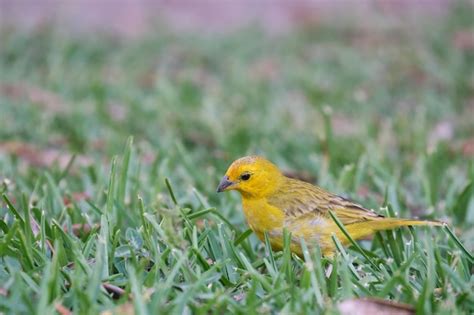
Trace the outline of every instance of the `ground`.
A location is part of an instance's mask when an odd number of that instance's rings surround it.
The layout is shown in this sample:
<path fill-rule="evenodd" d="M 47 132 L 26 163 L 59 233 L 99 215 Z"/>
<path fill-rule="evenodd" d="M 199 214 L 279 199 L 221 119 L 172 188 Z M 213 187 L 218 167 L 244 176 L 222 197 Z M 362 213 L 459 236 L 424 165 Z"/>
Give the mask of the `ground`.
<path fill-rule="evenodd" d="M 417 21 L 382 17 L 360 21 L 302 17 L 301 25 L 289 31 L 275 33 L 253 26 L 212 35 L 181 33 L 161 27 L 133 38 L 97 33 L 70 34 L 47 24 L 33 30 L 2 28 L 0 52 L 0 215 L 0 313 L 76 314 L 119 313 L 125 314 L 184 313 L 290 313 L 299 314 L 343 311 L 348 299 L 361 308 L 361 297 L 380 298 L 410 305 L 419 313 L 461 314 L 474 312 L 473 278 L 474 220 L 474 51 L 472 6 L 458 1 L 446 13 Z M 317 251 L 308 253 L 303 261 L 286 250 L 274 253 L 250 233 L 242 215 L 238 194 L 216 194 L 216 186 L 232 160 L 248 154 L 263 154 L 288 173 L 350 198 L 385 215 L 446 221 L 448 227 L 403 229 L 381 233 L 353 248 L 340 248 L 334 258 L 322 258 Z"/>

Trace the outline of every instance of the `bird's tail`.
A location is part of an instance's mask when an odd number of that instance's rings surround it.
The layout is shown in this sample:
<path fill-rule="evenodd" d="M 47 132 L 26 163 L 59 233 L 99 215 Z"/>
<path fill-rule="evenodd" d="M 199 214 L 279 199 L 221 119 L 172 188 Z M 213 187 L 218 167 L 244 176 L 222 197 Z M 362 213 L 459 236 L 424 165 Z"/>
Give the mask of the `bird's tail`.
<path fill-rule="evenodd" d="M 446 224 L 444 222 L 434 221 L 415 220 L 411 219 L 388 218 L 384 217 L 376 220 L 375 219 L 372 226 L 375 231 L 391 229 L 399 227 L 408 226 L 442 226 Z"/>
<path fill-rule="evenodd" d="M 400 227 L 407 226 L 442 226 L 446 223 L 435 221 L 428 221 L 408 219 L 390 218 L 382 217 L 371 220 L 350 224 L 345 226 L 345 227 L 352 238 L 356 240 L 365 238 L 374 234 L 375 232 L 385 230 L 389 230 Z M 349 242 L 347 241 L 341 232 L 337 232 L 338 236 L 343 238 L 343 243 Z"/>
<path fill-rule="evenodd" d="M 444 222 L 434 221 L 428 221 L 408 219 L 388 218 L 381 218 L 380 220 L 376 220 L 378 224 L 374 224 L 373 226 L 376 231 L 383 230 L 391 229 L 403 226 L 425 225 L 434 226 L 442 226 L 446 224 Z"/>

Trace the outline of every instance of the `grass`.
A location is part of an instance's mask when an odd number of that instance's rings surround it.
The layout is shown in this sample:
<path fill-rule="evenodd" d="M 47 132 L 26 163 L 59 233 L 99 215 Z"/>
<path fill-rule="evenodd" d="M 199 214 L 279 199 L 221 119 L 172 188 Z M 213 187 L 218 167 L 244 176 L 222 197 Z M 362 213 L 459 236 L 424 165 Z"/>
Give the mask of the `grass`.
<path fill-rule="evenodd" d="M 419 313 L 461 314 L 474 312 L 473 278 L 474 218 L 474 160 L 468 144 L 473 142 L 472 73 L 474 51 L 455 42 L 458 35 L 473 30 L 471 11 L 460 3 L 446 15 L 416 24 L 374 22 L 377 27 L 367 28 L 351 20 L 344 22 L 324 21 L 284 34 L 269 36 L 252 28 L 214 37 L 177 34 L 163 30 L 130 41 L 105 35 L 68 35 L 51 26 L 28 33 L 12 30 L 2 32 L 0 51 L 0 168 L 2 181 L 0 211 L 0 311 L 4 313 L 45 314 L 73 310 L 75 314 L 95 314 L 110 311 L 127 314 L 196 313 L 337 313 L 338 305 L 348 298 L 375 297 L 410 304 Z M 319 251 L 304 251 L 304 261 L 292 255 L 287 247 L 281 252 L 272 252 L 267 243 L 260 243 L 244 223 L 237 194 L 215 194 L 217 184 L 231 160 L 249 153 L 264 154 L 287 171 L 352 198 L 389 216 L 414 216 L 445 221 L 449 227 L 400 229 L 377 234 L 372 241 L 364 241 L 346 249 L 335 239 L 339 253 L 332 258 L 321 257 Z"/>

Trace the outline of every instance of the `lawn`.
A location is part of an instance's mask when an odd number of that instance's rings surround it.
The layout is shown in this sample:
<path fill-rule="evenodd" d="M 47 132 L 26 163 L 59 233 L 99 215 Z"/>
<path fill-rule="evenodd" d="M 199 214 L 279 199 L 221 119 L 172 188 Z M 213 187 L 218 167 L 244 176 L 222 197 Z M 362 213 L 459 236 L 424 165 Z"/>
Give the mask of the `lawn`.
<path fill-rule="evenodd" d="M 158 314 L 221 314 L 226 311 L 238 314 L 291 314 L 338 313 L 342 302 L 369 296 L 409 305 L 419 314 L 466 314 L 474 312 L 474 228 L 474 51 L 472 6 L 457 3 L 448 13 L 416 22 L 378 17 L 365 21 L 323 19 L 304 23 L 290 32 L 269 34 L 255 26 L 214 35 L 177 33 L 162 27 L 135 39 L 91 33 L 70 34 L 48 24 L 31 32 L 5 27 L 0 34 L 0 310 L 3 314 Z M 263 154 L 289 173 L 347 197 L 388 216 L 413 217 L 445 221 L 448 227 L 405 228 L 381 233 L 350 248 L 339 247 L 338 254 L 329 258 L 308 250 L 303 261 L 288 251 L 274 252 L 247 229 L 237 193 L 216 194 L 216 186 L 233 159 L 249 154 Z"/>

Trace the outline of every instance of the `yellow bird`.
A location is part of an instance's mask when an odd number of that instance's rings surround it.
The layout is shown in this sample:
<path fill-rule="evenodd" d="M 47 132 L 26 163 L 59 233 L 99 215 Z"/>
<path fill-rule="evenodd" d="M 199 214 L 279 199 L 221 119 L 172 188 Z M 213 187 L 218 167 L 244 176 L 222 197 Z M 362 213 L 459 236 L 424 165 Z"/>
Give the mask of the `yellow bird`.
<path fill-rule="evenodd" d="M 233 162 L 218 186 L 217 191 L 237 190 L 241 193 L 243 210 L 248 224 L 260 240 L 264 241 L 264 232 L 268 234 L 273 250 L 281 250 L 283 246 L 283 233 L 284 229 L 291 233 L 291 250 L 302 257 L 300 238 L 304 239 L 306 244 L 310 247 L 316 243 L 320 246 L 323 255 L 332 255 L 336 249 L 330 235 L 335 234 L 345 246 L 350 242 L 329 215 L 330 209 L 344 225 L 350 236 L 355 240 L 367 237 L 378 231 L 404 226 L 423 225 L 439 226 L 444 223 L 432 221 L 422 221 L 409 219 L 387 218 L 346 199 L 331 193 L 319 187 L 306 182 L 284 176 L 275 164 L 259 156 L 246 156 Z"/>

